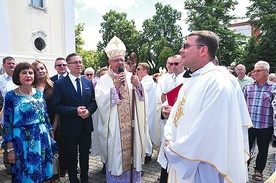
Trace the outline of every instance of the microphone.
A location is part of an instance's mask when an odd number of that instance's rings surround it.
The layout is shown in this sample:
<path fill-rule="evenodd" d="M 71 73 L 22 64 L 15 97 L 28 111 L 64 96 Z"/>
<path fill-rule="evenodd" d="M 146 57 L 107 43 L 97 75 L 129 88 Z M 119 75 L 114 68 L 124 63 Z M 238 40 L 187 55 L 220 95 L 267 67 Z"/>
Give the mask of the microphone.
<path fill-rule="evenodd" d="M 120 66 L 118 69 L 118 71 L 119 73 L 124 72 L 124 68 Z M 125 86 L 124 80 L 122 83 L 123 86 Z"/>

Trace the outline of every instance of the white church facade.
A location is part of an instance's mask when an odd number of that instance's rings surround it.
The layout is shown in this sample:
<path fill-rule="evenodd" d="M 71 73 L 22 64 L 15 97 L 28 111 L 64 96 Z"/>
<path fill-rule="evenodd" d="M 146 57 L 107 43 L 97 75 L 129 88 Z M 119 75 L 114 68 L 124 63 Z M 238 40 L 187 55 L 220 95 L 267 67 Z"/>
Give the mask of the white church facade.
<path fill-rule="evenodd" d="M 0 52 L 1 66 L 2 64 L 2 59 L 7 56 L 11 56 L 15 58 L 16 62 L 29 62 L 31 63 L 36 60 L 40 60 L 46 64 L 49 71 L 50 76 L 55 74 L 54 66 L 54 62 L 57 57 L 66 57 L 66 55 L 75 51 L 75 37 L 74 4 L 74 0 L 0 0 Z"/>

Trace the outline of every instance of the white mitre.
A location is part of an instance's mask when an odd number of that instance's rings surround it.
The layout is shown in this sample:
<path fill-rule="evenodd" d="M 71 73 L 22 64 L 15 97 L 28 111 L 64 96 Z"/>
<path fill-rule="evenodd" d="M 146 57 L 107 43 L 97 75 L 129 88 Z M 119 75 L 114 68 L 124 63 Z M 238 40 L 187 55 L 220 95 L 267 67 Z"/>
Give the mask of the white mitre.
<path fill-rule="evenodd" d="M 108 58 L 110 58 L 114 56 L 125 56 L 126 48 L 124 44 L 118 37 L 114 36 L 109 42 L 106 47 L 105 50 L 106 55 L 107 53 Z"/>

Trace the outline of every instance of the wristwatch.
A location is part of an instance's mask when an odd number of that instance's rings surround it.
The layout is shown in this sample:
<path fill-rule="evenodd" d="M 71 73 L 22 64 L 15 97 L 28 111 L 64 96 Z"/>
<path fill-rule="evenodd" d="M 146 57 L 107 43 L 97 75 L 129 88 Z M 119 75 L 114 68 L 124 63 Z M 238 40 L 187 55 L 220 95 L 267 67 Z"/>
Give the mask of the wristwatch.
<path fill-rule="evenodd" d="M 14 151 L 14 148 L 10 148 L 9 150 L 9 148 L 6 150 L 9 154 L 9 152 Z"/>

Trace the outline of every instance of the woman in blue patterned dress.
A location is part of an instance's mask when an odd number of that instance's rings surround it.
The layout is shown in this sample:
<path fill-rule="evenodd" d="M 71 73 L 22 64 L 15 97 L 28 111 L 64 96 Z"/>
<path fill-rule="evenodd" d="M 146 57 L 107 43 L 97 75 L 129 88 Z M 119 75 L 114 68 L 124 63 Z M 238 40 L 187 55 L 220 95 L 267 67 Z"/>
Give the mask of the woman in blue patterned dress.
<path fill-rule="evenodd" d="M 5 97 L 4 128 L 4 140 L 7 146 L 8 159 L 12 166 L 12 182 L 19 183 L 33 183 L 31 182 L 40 183 L 52 176 L 53 172 L 53 153 L 51 147 L 50 134 L 53 139 L 54 135 L 48 116 L 46 105 L 42 92 L 38 89 L 33 88 L 32 84 L 35 82 L 37 74 L 33 66 L 25 62 L 23 63 L 19 63 L 16 67 L 13 74 L 13 82 L 20 87 L 8 92 Z"/>

